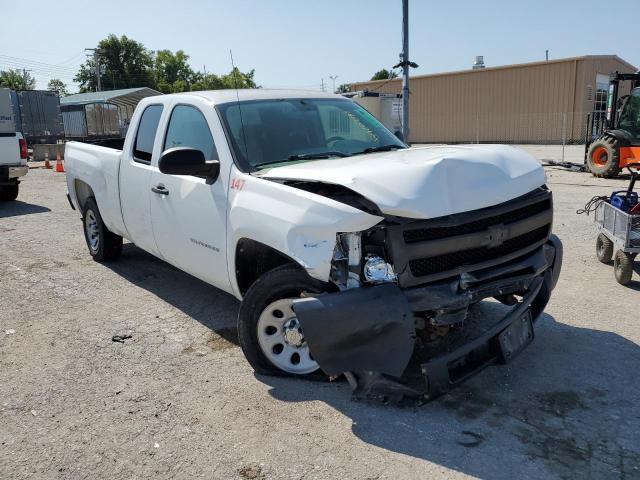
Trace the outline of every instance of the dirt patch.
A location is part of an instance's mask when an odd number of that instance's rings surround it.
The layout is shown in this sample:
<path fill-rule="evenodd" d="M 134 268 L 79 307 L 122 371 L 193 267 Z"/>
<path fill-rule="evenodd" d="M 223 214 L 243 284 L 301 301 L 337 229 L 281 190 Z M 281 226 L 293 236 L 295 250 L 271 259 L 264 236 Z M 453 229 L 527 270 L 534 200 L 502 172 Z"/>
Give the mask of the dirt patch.
<path fill-rule="evenodd" d="M 262 480 L 266 478 L 259 465 L 248 465 L 242 467 L 238 469 L 238 473 L 242 478 L 250 480 Z"/>
<path fill-rule="evenodd" d="M 237 332 L 236 328 L 225 328 L 214 331 L 208 334 L 207 343 L 206 341 L 208 347 L 215 351 L 223 350 L 235 347 L 238 343 Z"/>
<path fill-rule="evenodd" d="M 558 391 L 541 394 L 536 397 L 540 405 L 542 411 L 564 418 L 572 411 L 578 409 L 584 410 L 586 407 L 582 401 L 580 395 L 572 391 Z"/>

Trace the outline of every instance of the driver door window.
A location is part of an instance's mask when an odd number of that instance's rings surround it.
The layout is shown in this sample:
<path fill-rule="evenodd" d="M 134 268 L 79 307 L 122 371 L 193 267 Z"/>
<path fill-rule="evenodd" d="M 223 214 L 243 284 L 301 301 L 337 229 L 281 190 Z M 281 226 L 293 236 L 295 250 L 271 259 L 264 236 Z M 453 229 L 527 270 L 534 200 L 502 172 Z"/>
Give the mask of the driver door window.
<path fill-rule="evenodd" d="M 175 147 L 190 147 L 202 151 L 206 160 L 212 160 L 219 159 L 209 126 L 204 116 L 198 109 L 191 106 L 183 105 L 178 105 L 172 111 L 166 133 L 163 151 Z"/>

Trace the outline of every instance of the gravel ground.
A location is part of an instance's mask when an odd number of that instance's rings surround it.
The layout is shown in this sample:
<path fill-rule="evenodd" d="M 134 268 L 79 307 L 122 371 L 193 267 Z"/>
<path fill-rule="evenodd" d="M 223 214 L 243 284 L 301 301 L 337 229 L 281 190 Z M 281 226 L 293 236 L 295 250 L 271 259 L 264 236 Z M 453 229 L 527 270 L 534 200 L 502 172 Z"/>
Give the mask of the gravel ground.
<path fill-rule="evenodd" d="M 574 214 L 591 196 L 619 189 L 626 181 L 593 179 L 590 175 L 548 169 L 549 182 L 555 193 L 556 231 L 565 244 L 564 270 L 547 312 L 537 325 L 535 342 L 510 366 L 490 368 L 450 394 L 422 407 L 402 408 L 351 402 L 348 384 L 255 377 L 237 345 L 234 330 L 238 301 L 154 258 L 129 244 L 120 260 L 107 266 L 92 262 L 86 250 L 78 214 L 68 208 L 63 175 L 34 168 L 25 179 L 18 202 L 0 206 L 0 478 L 175 478 L 304 479 L 486 478 L 496 479 L 579 478 L 640 478 L 640 268 L 626 289 L 615 282 L 611 266 L 599 264 L 594 257 L 595 232 L 588 217 Z M 112 335 L 132 335 L 122 343 L 112 342 Z"/>

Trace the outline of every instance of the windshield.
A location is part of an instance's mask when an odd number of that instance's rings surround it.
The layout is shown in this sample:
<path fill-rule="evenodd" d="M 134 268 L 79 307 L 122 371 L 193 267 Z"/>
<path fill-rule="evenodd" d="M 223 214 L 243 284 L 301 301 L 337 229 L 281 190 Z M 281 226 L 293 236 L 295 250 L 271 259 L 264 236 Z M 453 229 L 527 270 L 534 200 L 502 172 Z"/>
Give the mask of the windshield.
<path fill-rule="evenodd" d="M 384 127 L 379 121 L 364 109 L 349 99 L 296 99 L 262 100 L 223 104 L 218 107 L 230 138 L 234 152 L 239 161 L 251 169 L 281 163 L 323 158 L 338 158 L 360 153 L 401 148 L 406 148 L 405 144 Z"/>
<path fill-rule="evenodd" d="M 628 132 L 633 136 L 636 141 L 640 141 L 640 88 L 636 88 L 631 93 L 625 104 L 623 109 L 619 118 L 618 127 L 620 129 Z"/>

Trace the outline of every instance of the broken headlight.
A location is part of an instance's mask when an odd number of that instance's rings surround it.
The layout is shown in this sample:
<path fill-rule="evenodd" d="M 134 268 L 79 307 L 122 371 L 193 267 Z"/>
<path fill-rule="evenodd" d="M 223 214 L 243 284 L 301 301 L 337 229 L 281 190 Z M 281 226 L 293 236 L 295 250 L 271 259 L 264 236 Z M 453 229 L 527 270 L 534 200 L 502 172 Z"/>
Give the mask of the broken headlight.
<path fill-rule="evenodd" d="M 382 229 L 362 232 L 338 234 L 332 262 L 331 280 L 342 290 L 361 286 L 363 283 L 376 284 L 392 282 L 396 282 L 397 278 L 392 265 L 385 260 L 384 235 Z"/>
<path fill-rule="evenodd" d="M 388 263 L 382 258 L 376 255 L 371 255 L 366 258 L 363 268 L 364 280 L 371 283 L 380 283 L 395 282 L 397 279 L 392 265 Z"/>

